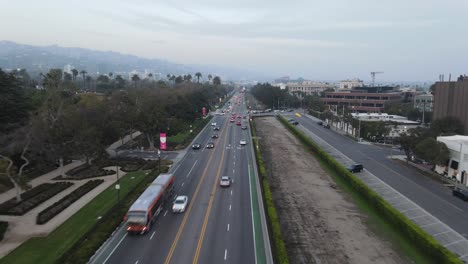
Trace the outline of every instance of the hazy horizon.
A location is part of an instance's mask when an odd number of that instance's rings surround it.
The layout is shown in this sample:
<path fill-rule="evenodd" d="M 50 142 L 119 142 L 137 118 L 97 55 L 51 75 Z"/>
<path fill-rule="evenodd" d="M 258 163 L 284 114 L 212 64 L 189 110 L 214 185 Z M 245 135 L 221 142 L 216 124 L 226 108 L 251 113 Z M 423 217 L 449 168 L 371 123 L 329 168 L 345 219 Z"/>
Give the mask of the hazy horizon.
<path fill-rule="evenodd" d="M 43 46 L 54 45 L 124 53 L 146 58 L 155 58 L 183 64 L 218 65 L 245 69 L 280 77 L 285 75 L 316 80 L 333 80 L 359 78 L 369 82 L 371 71 L 384 71 L 376 79 L 383 82 L 424 81 L 436 80 L 439 74 L 456 76 L 468 73 L 466 66 L 468 61 L 468 35 L 464 34 L 468 20 L 465 15 L 468 10 L 468 2 L 461 0 L 438 1 L 434 0 L 414 0 L 410 3 L 400 0 L 371 1 L 367 0 L 355 1 L 335 0 L 317 3 L 309 1 L 245 1 L 227 2 L 204 0 L 194 3 L 187 1 L 172 2 L 166 1 L 155 3 L 151 1 L 101 1 L 97 3 L 84 1 L 74 3 L 53 0 L 30 3 L 23 1 L 9 2 L 0 0 L 0 7 L 3 11 L 0 20 L 5 26 L 0 28 L 1 39 L 24 44 Z"/>

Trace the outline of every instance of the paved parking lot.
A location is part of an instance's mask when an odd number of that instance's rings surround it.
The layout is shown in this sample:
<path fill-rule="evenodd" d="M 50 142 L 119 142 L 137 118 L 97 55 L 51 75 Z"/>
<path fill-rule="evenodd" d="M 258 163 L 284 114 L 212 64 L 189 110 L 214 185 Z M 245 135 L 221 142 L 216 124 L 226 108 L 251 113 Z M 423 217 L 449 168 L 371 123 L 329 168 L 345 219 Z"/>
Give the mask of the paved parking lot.
<path fill-rule="evenodd" d="M 442 245 L 459 256 L 463 261 L 468 263 L 468 240 L 462 235 L 458 233 L 413 202 L 393 188 L 366 170 L 362 172 L 354 174 L 363 181 L 368 186 L 380 195 L 389 203 L 432 236 Z M 351 165 L 355 162 L 333 147 L 316 135 L 302 126 L 297 127 L 304 132 L 322 148 L 339 162 L 345 165 Z"/>

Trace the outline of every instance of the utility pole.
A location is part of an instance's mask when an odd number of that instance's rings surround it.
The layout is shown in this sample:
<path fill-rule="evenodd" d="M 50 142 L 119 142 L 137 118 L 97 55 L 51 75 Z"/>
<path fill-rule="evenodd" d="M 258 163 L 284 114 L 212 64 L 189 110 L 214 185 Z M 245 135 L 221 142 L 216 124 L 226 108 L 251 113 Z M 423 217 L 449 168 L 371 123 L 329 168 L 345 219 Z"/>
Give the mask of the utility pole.
<path fill-rule="evenodd" d="M 422 123 L 424 127 L 425 121 L 425 105 L 426 101 L 427 100 L 423 99 L 423 108 L 422 119 Z"/>
<path fill-rule="evenodd" d="M 360 133 L 361 135 L 361 120 L 358 116 L 359 125 L 358 132 L 358 142 L 362 141 L 361 140 Z"/>

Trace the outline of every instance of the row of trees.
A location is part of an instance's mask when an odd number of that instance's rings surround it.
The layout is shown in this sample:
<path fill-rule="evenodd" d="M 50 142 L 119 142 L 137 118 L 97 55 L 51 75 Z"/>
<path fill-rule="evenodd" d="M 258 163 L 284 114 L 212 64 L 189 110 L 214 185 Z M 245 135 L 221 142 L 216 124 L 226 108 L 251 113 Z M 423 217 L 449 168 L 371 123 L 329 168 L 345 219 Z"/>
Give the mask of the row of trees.
<path fill-rule="evenodd" d="M 61 70 L 53 69 L 43 76 L 44 90 L 31 89 L 24 84 L 24 79 L 18 77 L 13 73 L 6 73 L 0 69 L 0 150 L 0 173 L 8 178 L 17 190 L 17 198 L 20 199 L 20 191 L 26 187 L 25 170 L 31 163 L 58 163 L 61 167 L 66 159 L 85 159 L 89 162 L 104 155 L 106 146 L 135 130 L 143 132 L 150 148 L 155 149 L 155 137 L 158 141 L 159 132 L 165 132 L 170 136 L 189 129 L 189 125 L 196 119 L 201 117 L 201 107 L 208 107 L 228 93 L 231 89 L 220 85 L 188 83 L 180 84 L 170 89 L 166 82 L 158 82 L 150 87 L 136 87 L 128 83 L 121 89 L 105 95 L 76 93 L 76 87 L 63 77 Z"/>
<path fill-rule="evenodd" d="M 280 89 L 280 87 L 274 86 L 268 83 L 261 83 L 263 84 L 258 84 L 251 88 L 250 92 L 254 95 L 256 99 L 269 108 L 276 109 L 282 108 L 297 107 L 301 106 L 301 99 L 300 98 L 290 94 L 287 89 Z"/>

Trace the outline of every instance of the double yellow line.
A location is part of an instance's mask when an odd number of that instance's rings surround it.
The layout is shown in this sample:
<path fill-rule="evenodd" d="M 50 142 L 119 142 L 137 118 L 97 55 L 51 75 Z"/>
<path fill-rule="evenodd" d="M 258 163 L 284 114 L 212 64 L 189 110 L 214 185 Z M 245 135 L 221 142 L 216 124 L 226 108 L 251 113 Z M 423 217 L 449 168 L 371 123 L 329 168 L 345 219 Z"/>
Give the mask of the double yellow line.
<path fill-rule="evenodd" d="M 202 182 L 203 182 L 212 159 L 215 152 L 216 151 L 212 151 L 209 158 L 204 170 L 201 178 L 198 183 L 190 204 L 176 235 L 169 252 L 165 260 L 165 264 L 169 264 L 171 260 L 173 255 L 179 239 L 189 216 L 194 203 L 198 195 Z M 216 179 L 213 185 L 212 195 L 213 194 L 210 198 L 210 200 L 207 213 L 206 213 L 201 235 L 198 243 L 196 252 L 195 254 L 196 258 L 193 263 L 197 263 L 200 250 L 206 228 L 207 220 L 212 206 L 214 195 L 215 190 L 216 192 Z M 223 162 L 225 150 L 225 146 L 227 141 L 227 122 L 225 122 L 223 129 L 224 137 L 225 135 L 224 143 L 222 146 L 223 150 L 222 151 L 222 155 L 217 174 L 219 175 Z"/>
<path fill-rule="evenodd" d="M 203 224 L 196 251 L 193 260 L 192 264 L 197 264 L 198 262 L 199 257 L 204 238 L 205 233 L 206 231 L 206 227 L 208 223 L 209 217 L 213 203 L 217 188 L 217 179 L 219 179 L 224 159 L 225 149 L 223 146 L 223 149 L 220 162 L 218 166 L 217 175 L 216 179 L 213 184 L 212 190 L 210 195 L 210 199 L 207 210 L 205 215 Z M 227 136 L 226 136 L 224 144 L 225 147 L 226 144 Z"/>

